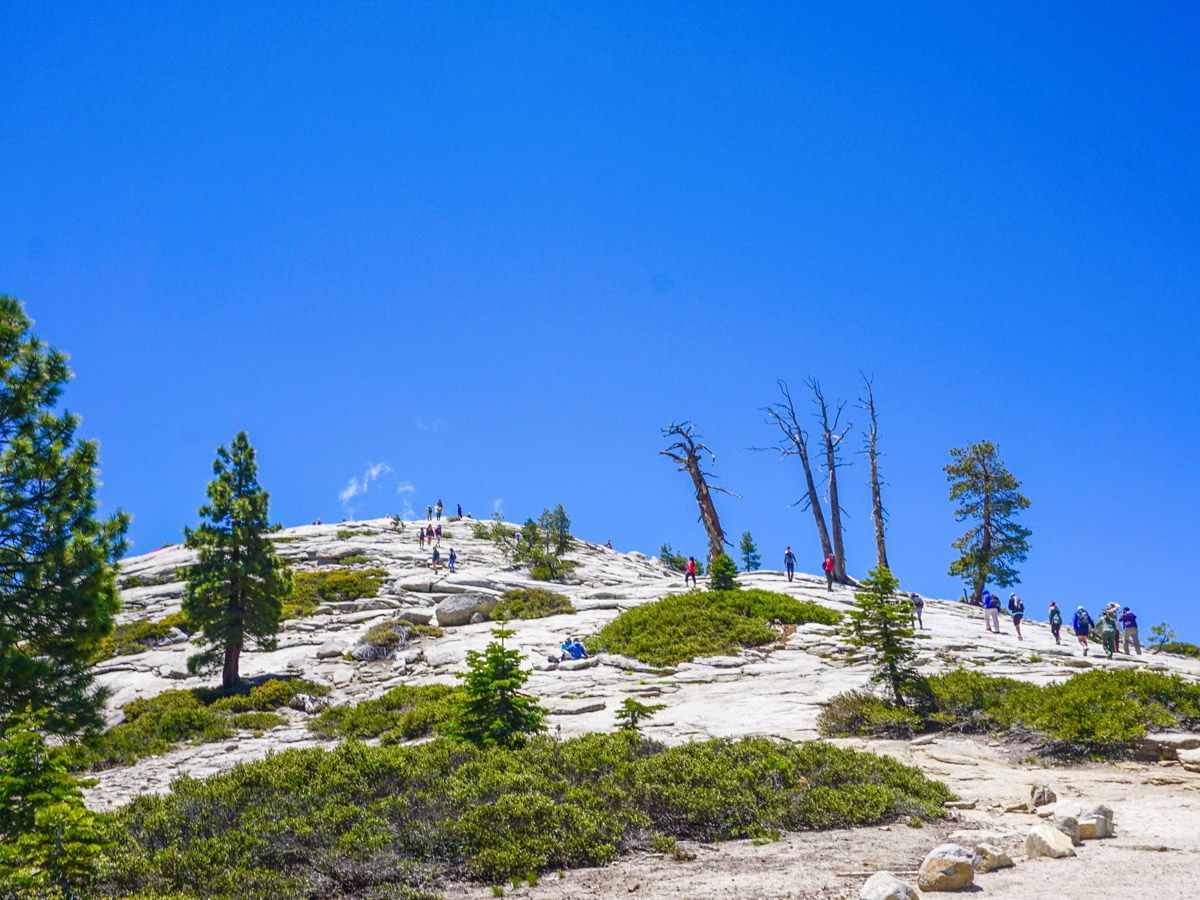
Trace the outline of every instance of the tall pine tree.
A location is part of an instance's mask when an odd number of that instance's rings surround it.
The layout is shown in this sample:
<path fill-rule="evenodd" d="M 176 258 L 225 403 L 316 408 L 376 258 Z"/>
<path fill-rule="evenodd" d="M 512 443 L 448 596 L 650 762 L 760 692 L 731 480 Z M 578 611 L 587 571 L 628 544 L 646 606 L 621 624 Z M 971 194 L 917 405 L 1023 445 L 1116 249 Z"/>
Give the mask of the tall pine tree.
<path fill-rule="evenodd" d="M 742 556 L 744 571 L 749 572 L 758 570 L 761 565 L 761 558 L 757 547 L 750 532 L 747 531 L 742 534 L 740 542 L 740 549 Z"/>
<path fill-rule="evenodd" d="M 31 331 L 32 323 L 18 300 L 0 294 L 0 722 L 29 707 L 46 710 L 46 727 L 60 733 L 98 724 L 104 695 L 94 687 L 88 661 L 99 641 L 111 631 L 119 604 L 114 565 L 124 550 L 127 519 L 121 512 L 105 520 L 96 518 L 97 447 L 94 442 L 76 440 L 78 417 L 56 408 L 64 386 L 71 377 L 65 355 L 44 345 Z"/>
<path fill-rule="evenodd" d="M 251 648 L 274 650 L 283 598 L 291 592 L 291 579 L 288 570 L 275 556 L 268 534 L 276 529 L 268 523 L 269 496 L 258 483 L 255 453 L 243 431 L 234 438 L 231 450 L 221 445 L 213 465 L 214 479 L 207 488 L 209 503 L 198 510 L 203 520 L 196 529 L 185 529 L 187 547 L 199 550 L 199 561 L 189 572 L 184 611 L 189 621 L 198 628 L 208 648 L 187 662 L 193 671 L 203 671 L 222 665 L 222 688 L 230 689 L 240 682 L 239 665 L 241 651 Z"/>
<path fill-rule="evenodd" d="M 1015 564 L 1027 559 L 1031 531 L 1015 522 L 1015 516 L 1031 504 L 1019 490 L 1020 484 L 998 456 L 998 447 L 989 440 L 969 446 L 951 450 L 952 463 L 944 468 L 951 483 L 950 499 L 957 502 L 956 520 L 976 523 L 952 545 L 961 556 L 950 564 L 949 574 L 961 577 L 972 589 L 972 601 L 978 604 L 988 581 L 998 587 L 1007 587 L 1020 582 Z"/>

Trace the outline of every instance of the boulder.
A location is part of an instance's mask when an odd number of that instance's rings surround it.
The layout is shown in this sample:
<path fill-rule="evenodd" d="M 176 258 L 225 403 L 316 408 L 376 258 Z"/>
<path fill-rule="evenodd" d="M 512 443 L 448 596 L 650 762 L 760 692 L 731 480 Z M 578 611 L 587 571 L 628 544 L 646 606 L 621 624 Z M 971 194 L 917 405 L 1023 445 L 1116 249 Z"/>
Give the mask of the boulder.
<path fill-rule="evenodd" d="M 1031 802 L 1034 808 L 1056 803 L 1057 797 L 1054 791 L 1048 785 L 1036 785 L 1031 787 Z"/>
<path fill-rule="evenodd" d="M 976 872 L 983 873 L 1014 866 L 1014 862 L 1009 855 L 990 843 L 980 843 L 975 848 L 972 864 Z"/>
<path fill-rule="evenodd" d="M 914 888 L 904 882 L 888 871 L 880 871 L 872 875 L 863 886 L 860 892 L 860 900 L 918 900 L 918 895 Z"/>
<path fill-rule="evenodd" d="M 947 843 L 937 846 L 927 855 L 920 868 L 917 881 L 918 889 L 927 892 L 942 892 L 966 890 L 972 886 L 975 872 L 973 864 L 974 854 L 969 850 L 959 845 Z"/>
<path fill-rule="evenodd" d="M 344 651 L 341 643 L 334 640 L 323 643 L 317 650 L 316 655 L 317 659 L 327 659 L 340 657 Z"/>
<path fill-rule="evenodd" d="M 1098 805 L 1085 812 L 1079 817 L 1078 828 L 1078 836 L 1080 840 L 1102 839 L 1115 836 L 1115 830 L 1113 826 L 1113 812 L 1111 808 L 1105 805 Z"/>
<path fill-rule="evenodd" d="M 1072 840 L 1068 835 L 1054 827 L 1043 822 L 1039 822 L 1032 827 L 1026 838 L 1026 854 L 1031 859 L 1042 857 L 1057 859 L 1076 855 Z"/>
<path fill-rule="evenodd" d="M 328 700 L 322 697 L 314 697 L 308 694 L 297 694 L 290 699 L 288 705 L 291 709 L 303 712 L 307 714 L 313 714 L 321 711 L 327 708 L 329 704 Z"/>
<path fill-rule="evenodd" d="M 476 611 L 470 615 L 470 624 L 480 624 L 486 621 L 486 617 L 480 612 Z"/>
<path fill-rule="evenodd" d="M 438 625 L 442 627 L 466 625 L 470 623 L 473 614 L 478 613 L 484 616 L 490 615 L 497 605 L 497 597 L 479 593 L 468 593 L 450 597 L 440 602 L 436 608 L 436 614 Z"/>
<path fill-rule="evenodd" d="M 1054 827 L 1071 838 L 1073 845 L 1078 846 L 1081 841 L 1079 833 L 1079 823 L 1076 817 L 1064 814 L 1057 814 L 1052 818 L 1052 823 Z"/>
<path fill-rule="evenodd" d="M 432 621 L 433 613 L 409 608 L 398 611 L 396 615 L 396 619 L 419 625 L 427 625 Z"/>
<path fill-rule="evenodd" d="M 583 669 L 592 668 L 598 665 L 600 661 L 599 657 L 593 656 L 587 658 L 567 660 L 558 663 L 555 668 L 559 670 L 573 671 Z"/>

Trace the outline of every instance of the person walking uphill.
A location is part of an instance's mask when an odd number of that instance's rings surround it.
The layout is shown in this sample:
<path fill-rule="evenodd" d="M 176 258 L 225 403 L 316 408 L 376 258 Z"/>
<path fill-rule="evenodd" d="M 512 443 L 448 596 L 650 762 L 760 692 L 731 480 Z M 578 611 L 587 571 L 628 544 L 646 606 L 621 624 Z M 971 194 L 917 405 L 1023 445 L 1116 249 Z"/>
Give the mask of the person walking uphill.
<path fill-rule="evenodd" d="M 823 570 L 826 576 L 827 582 L 827 590 L 832 592 L 833 585 L 835 558 L 831 552 L 825 559 L 823 563 Z"/>
<path fill-rule="evenodd" d="M 1118 626 L 1115 611 L 1108 609 L 1102 614 L 1099 626 L 1100 635 L 1107 659 L 1111 659 L 1118 642 Z"/>
<path fill-rule="evenodd" d="M 1090 616 L 1082 606 L 1079 606 L 1073 618 L 1073 626 L 1074 632 L 1080 645 L 1083 649 L 1083 655 L 1088 656 L 1088 641 L 1093 622 Z"/>
<path fill-rule="evenodd" d="M 685 587 L 687 586 L 689 579 L 693 588 L 696 587 L 696 582 L 697 566 L 694 557 L 689 557 L 685 567 Z"/>
<path fill-rule="evenodd" d="M 451 547 L 447 558 L 448 564 L 448 569 L 450 573 L 454 573 L 456 570 L 457 555 L 453 547 Z"/>
<path fill-rule="evenodd" d="M 999 615 L 1000 600 L 986 591 L 983 594 L 983 599 L 985 623 L 986 630 L 1000 634 Z"/>
<path fill-rule="evenodd" d="M 1124 653 L 1128 656 L 1131 642 L 1135 648 L 1138 656 L 1142 654 L 1142 650 L 1138 633 L 1137 618 L 1127 605 L 1120 616 L 1120 621 L 1124 629 L 1123 636 Z"/>
<path fill-rule="evenodd" d="M 796 557 L 789 545 L 785 550 L 784 559 L 786 573 L 788 582 L 793 581 Z"/>
<path fill-rule="evenodd" d="M 1061 645 L 1061 641 L 1060 632 L 1062 624 L 1062 614 L 1056 603 L 1052 601 L 1049 608 L 1049 622 L 1052 634 L 1057 644 Z"/>
<path fill-rule="evenodd" d="M 1024 615 L 1024 604 L 1015 593 L 1010 596 L 1008 607 L 1018 639 L 1023 640 L 1020 625 Z"/>
<path fill-rule="evenodd" d="M 439 498 L 434 508 L 435 515 L 438 522 L 440 522 L 441 517 L 443 509 L 443 504 L 441 499 Z"/>

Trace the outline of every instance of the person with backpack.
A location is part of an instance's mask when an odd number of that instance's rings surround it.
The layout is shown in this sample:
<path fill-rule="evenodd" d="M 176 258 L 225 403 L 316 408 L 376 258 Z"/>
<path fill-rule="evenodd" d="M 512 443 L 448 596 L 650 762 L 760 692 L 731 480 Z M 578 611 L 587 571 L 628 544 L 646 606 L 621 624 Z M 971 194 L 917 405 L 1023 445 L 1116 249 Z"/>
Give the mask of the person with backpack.
<path fill-rule="evenodd" d="M 441 556 L 439 550 L 435 547 L 432 552 L 432 569 L 435 575 L 438 571 Z"/>
<path fill-rule="evenodd" d="M 1024 616 L 1024 604 L 1015 593 L 1010 596 L 1008 604 L 1008 608 L 1011 615 L 1015 630 L 1019 640 L 1024 640 L 1021 633 L 1020 624 Z"/>
<path fill-rule="evenodd" d="M 685 568 L 685 588 L 690 580 L 693 589 L 696 587 L 697 564 L 694 557 L 689 556 Z"/>
<path fill-rule="evenodd" d="M 826 556 L 822 567 L 826 577 L 827 583 L 827 590 L 832 591 L 833 587 L 835 560 L 835 556 L 831 553 Z"/>
<path fill-rule="evenodd" d="M 424 527 L 421 527 L 418 534 L 420 548 L 424 549 L 426 538 L 426 531 Z"/>
<path fill-rule="evenodd" d="M 1083 649 L 1083 655 L 1087 657 L 1089 648 L 1088 642 L 1093 623 L 1092 619 L 1083 606 L 1079 606 L 1073 618 L 1073 630 L 1080 645 Z"/>
<path fill-rule="evenodd" d="M 1061 645 L 1061 640 L 1060 633 L 1062 622 L 1062 617 L 1061 610 L 1057 607 L 1056 603 L 1052 601 L 1049 608 L 1049 623 L 1052 634 L 1057 644 Z"/>
<path fill-rule="evenodd" d="M 457 555 L 454 548 L 450 548 L 447 561 L 448 561 L 448 571 L 453 574 L 456 570 Z"/>
<path fill-rule="evenodd" d="M 913 605 L 914 615 L 917 621 L 920 630 L 924 630 L 923 621 L 923 616 L 924 600 L 919 594 L 913 593 L 909 595 Z"/>
<path fill-rule="evenodd" d="M 427 521 L 432 522 L 433 520 L 433 507 L 428 505 L 427 505 L 426 509 Z"/>
<path fill-rule="evenodd" d="M 1127 605 L 1120 616 L 1120 621 L 1123 627 L 1123 637 L 1124 653 L 1128 656 L 1131 642 L 1135 648 L 1138 656 L 1142 655 L 1142 650 L 1139 639 L 1137 621 L 1136 616 Z"/>
<path fill-rule="evenodd" d="M 786 573 L 788 582 L 793 581 L 796 557 L 789 545 L 785 550 L 784 559 Z"/>
<path fill-rule="evenodd" d="M 1106 657 L 1110 660 L 1118 644 L 1118 625 L 1115 611 L 1110 608 L 1106 608 L 1100 619 L 1099 630 Z"/>
<path fill-rule="evenodd" d="M 998 597 L 995 597 L 985 590 L 983 596 L 985 622 L 985 626 L 988 631 L 1000 634 L 999 617 L 1000 602 Z"/>
<path fill-rule="evenodd" d="M 434 508 L 436 519 L 439 523 L 440 521 L 443 509 L 443 504 L 441 499 L 439 498 Z"/>

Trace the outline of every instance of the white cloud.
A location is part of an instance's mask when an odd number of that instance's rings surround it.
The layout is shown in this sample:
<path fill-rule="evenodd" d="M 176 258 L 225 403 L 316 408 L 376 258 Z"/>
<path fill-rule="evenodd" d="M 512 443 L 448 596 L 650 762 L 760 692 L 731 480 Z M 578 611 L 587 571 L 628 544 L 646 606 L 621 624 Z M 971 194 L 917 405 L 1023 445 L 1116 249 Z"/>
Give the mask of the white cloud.
<path fill-rule="evenodd" d="M 443 424 L 443 420 L 439 419 L 431 420 L 427 420 L 421 417 L 416 417 L 414 424 L 417 430 L 424 432 L 439 431 Z"/>
<path fill-rule="evenodd" d="M 492 501 L 492 508 L 493 514 L 503 515 L 503 508 L 504 502 L 503 498 L 497 498 Z"/>
<path fill-rule="evenodd" d="M 351 477 L 346 486 L 339 494 L 339 500 L 344 504 L 348 503 L 353 498 L 365 492 L 366 486 L 360 483 L 356 477 Z"/>
<path fill-rule="evenodd" d="M 401 481 L 396 488 L 397 493 L 403 495 L 412 495 L 415 491 L 415 487 L 410 481 Z"/>
<path fill-rule="evenodd" d="M 339 499 L 345 508 L 348 515 L 353 516 L 358 507 L 349 505 L 350 501 L 367 493 L 371 485 L 382 476 L 388 474 L 392 471 L 390 467 L 386 462 L 374 463 L 368 462 L 366 470 L 361 478 L 351 476 L 346 485 L 339 493 Z"/>

